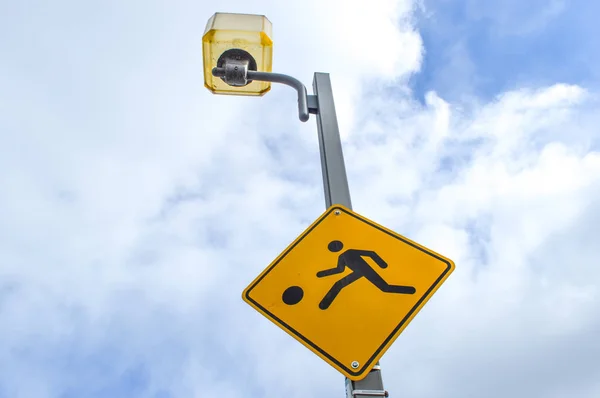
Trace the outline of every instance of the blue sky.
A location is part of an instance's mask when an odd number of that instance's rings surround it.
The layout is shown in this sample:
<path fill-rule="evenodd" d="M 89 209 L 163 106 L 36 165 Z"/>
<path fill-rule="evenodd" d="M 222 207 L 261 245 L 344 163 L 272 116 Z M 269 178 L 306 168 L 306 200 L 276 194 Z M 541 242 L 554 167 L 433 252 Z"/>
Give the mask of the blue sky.
<path fill-rule="evenodd" d="M 429 397 L 598 397 L 600 308 L 598 260 L 600 173 L 596 23 L 596 5 L 577 1 L 450 1 L 371 0 L 368 4 L 338 0 L 295 3 L 232 1 L 226 11 L 206 2 L 181 1 L 81 2 L 0 2 L 0 342 L 0 397 L 271 397 L 342 396 L 343 376 L 242 302 L 241 291 L 324 210 L 315 121 L 298 122 L 295 92 L 281 85 L 262 98 L 214 96 L 203 87 L 201 38 L 207 19 L 216 11 L 266 14 L 274 25 L 274 70 L 297 77 L 310 87 L 313 71 L 331 72 L 354 210 L 454 260 L 458 268 L 382 358 L 384 383 L 392 396 Z"/>
<path fill-rule="evenodd" d="M 418 15 L 416 25 L 423 38 L 425 54 L 421 71 L 413 77 L 415 95 L 422 96 L 427 90 L 434 90 L 447 99 L 459 99 L 465 95 L 474 95 L 480 98 L 490 99 L 504 91 L 526 86 L 536 86 L 552 84 L 558 82 L 583 85 L 587 87 L 597 87 L 599 75 L 594 66 L 598 60 L 599 43 L 592 38 L 597 30 L 595 16 L 600 9 L 598 4 L 583 1 L 537 0 L 524 2 L 510 0 L 493 3 L 470 1 L 432 1 L 425 1 Z"/>

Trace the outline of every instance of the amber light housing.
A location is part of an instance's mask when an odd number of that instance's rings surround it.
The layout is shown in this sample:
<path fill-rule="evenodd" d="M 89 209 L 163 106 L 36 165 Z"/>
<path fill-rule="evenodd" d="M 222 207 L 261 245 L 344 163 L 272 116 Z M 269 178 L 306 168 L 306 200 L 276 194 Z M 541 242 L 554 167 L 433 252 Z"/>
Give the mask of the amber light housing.
<path fill-rule="evenodd" d="M 219 77 L 213 76 L 212 69 L 217 66 L 221 67 L 220 63 L 224 58 L 223 53 L 234 54 L 239 50 L 248 54 L 253 58 L 250 64 L 250 70 L 256 70 L 262 72 L 272 72 L 272 24 L 265 16 L 259 15 L 224 13 L 216 13 L 208 20 L 203 38 L 203 55 L 205 87 L 215 94 L 250 95 L 259 96 L 263 95 L 271 89 L 271 82 L 253 81 L 244 86 L 230 86 Z"/>

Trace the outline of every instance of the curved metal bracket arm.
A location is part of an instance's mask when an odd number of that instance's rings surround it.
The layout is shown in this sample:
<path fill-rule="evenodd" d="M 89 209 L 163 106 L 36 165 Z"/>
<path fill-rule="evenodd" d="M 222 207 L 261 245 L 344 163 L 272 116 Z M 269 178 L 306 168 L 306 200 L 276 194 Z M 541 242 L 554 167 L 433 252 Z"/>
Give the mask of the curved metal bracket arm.
<path fill-rule="evenodd" d="M 258 81 L 264 81 L 285 84 L 295 89 L 298 94 L 298 106 L 299 118 L 302 122 L 306 122 L 310 116 L 309 111 L 307 93 L 306 87 L 299 80 L 287 75 L 276 73 L 266 72 L 262 72 L 247 70 L 245 78 L 249 81 L 255 80 Z M 224 68 L 214 67 L 212 72 L 215 77 L 226 77 L 226 69 Z"/>

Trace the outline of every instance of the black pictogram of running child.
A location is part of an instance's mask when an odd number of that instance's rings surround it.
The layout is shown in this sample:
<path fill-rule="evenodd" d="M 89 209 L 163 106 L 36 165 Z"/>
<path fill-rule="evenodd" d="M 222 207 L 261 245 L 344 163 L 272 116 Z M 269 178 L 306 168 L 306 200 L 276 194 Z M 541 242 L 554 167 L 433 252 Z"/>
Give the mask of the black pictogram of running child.
<path fill-rule="evenodd" d="M 380 290 L 387 293 L 408 294 L 414 294 L 416 290 L 413 286 L 390 285 L 370 266 L 364 258 L 367 257 L 372 259 L 380 268 L 386 268 L 388 265 L 376 252 L 368 250 L 347 249 L 338 256 L 337 267 L 318 272 L 316 276 L 320 278 L 342 273 L 347 266 L 353 272 L 337 281 L 326 294 L 319 304 L 320 309 L 325 310 L 329 307 L 343 288 L 363 277 L 364 277 L 373 284 Z M 335 240 L 328 244 L 328 249 L 332 252 L 340 252 L 343 248 L 343 242 Z"/>

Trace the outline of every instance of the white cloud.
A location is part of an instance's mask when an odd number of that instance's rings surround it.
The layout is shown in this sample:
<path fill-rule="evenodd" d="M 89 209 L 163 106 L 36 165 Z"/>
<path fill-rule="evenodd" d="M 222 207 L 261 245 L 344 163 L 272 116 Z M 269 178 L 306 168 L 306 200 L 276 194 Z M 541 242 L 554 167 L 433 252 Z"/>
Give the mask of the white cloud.
<path fill-rule="evenodd" d="M 52 81 L 42 88 L 32 82 L 47 80 L 45 65 L 23 69 L 36 55 L 14 50 L 1 88 L 0 211 L 0 396 L 199 396 L 341 396 L 343 377 L 245 305 L 239 297 L 243 288 L 323 210 L 314 119 L 303 125 L 296 120 L 294 92 L 280 87 L 261 99 L 212 96 L 202 87 L 200 41 L 207 5 L 181 3 L 181 8 L 149 5 L 135 32 L 129 27 L 139 19 L 137 7 L 114 10 L 120 17 L 98 17 L 97 25 L 112 26 L 112 34 L 95 40 L 109 53 L 74 52 L 68 63 L 94 69 L 92 82 L 53 67 L 67 61 L 53 60 Z M 559 85 L 507 92 L 491 103 L 452 104 L 430 92 L 422 105 L 411 99 L 405 79 L 420 67 L 421 41 L 411 24 L 411 2 L 380 1 L 364 3 L 255 3 L 247 12 L 265 13 L 275 24 L 276 69 L 310 82 L 312 70 L 332 73 L 355 210 L 456 260 L 457 270 L 385 356 L 383 376 L 390 393 L 417 397 L 566 395 L 589 397 L 598 395 L 596 358 L 600 349 L 592 337 L 599 325 L 597 246 L 600 188 L 600 154 L 592 147 L 597 125 L 595 97 L 579 86 Z M 45 29 L 50 37 L 68 38 L 76 32 L 60 24 L 59 7 Z M 98 28 L 79 23 L 74 47 L 97 35 Z M 60 88 L 72 80 L 68 96 Z M 52 49 L 41 35 L 35 39 Z"/>
<path fill-rule="evenodd" d="M 431 93 L 424 108 L 408 117 L 388 116 L 375 126 L 389 131 L 371 146 L 367 157 L 359 156 L 376 128 L 356 129 L 358 146 L 352 148 L 349 157 L 361 158 L 361 162 L 351 162 L 355 177 L 357 209 L 365 207 L 370 215 L 449 256 L 457 261 L 457 271 L 415 322 L 383 361 L 383 365 L 397 364 L 400 374 L 409 373 L 390 382 L 398 390 L 409 388 L 408 396 L 476 396 L 485 390 L 488 396 L 527 394 L 531 391 L 553 397 L 547 378 L 561 379 L 557 369 L 520 381 L 520 374 L 533 372 L 551 357 L 577 352 L 583 344 L 596 353 L 599 347 L 592 341 L 581 342 L 578 334 L 591 332 L 598 326 L 598 271 L 589 264 L 598 262 L 580 251 L 597 252 L 588 236 L 597 236 L 599 232 L 595 222 L 600 181 L 600 154 L 580 145 L 569 137 L 569 126 L 579 120 L 587 109 L 585 92 L 577 87 L 557 85 L 545 89 L 507 93 L 494 103 L 466 111 L 450 108 Z M 560 368 L 566 373 L 560 392 L 578 387 L 567 380 L 579 370 Z M 413 384 L 414 372 L 429 374 L 432 379 Z M 506 368 L 502 363 L 508 351 L 518 362 Z M 388 100 L 389 109 L 402 109 L 401 100 Z M 592 396 L 597 392 L 591 385 L 577 396 Z M 564 248 L 565 243 L 583 241 L 576 247 Z M 557 245 L 556 235 L 563 236 L 567 241 Z M 563 253 L 559 262 L 552 253 L 559 250 Z M 594 134 L 594 123 L 587 126 L 588 134 Z M 504 386 L 490 393 L 491 384 Z M 407 188 L 402 186 L 407 180 L 413 183 Z M 366 175 L 377 176 L 369 182 Z M 585 224 L 584 233 L 577 231 Z"/>

